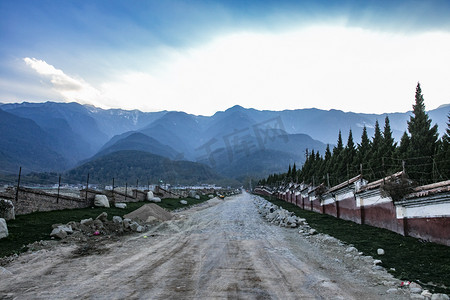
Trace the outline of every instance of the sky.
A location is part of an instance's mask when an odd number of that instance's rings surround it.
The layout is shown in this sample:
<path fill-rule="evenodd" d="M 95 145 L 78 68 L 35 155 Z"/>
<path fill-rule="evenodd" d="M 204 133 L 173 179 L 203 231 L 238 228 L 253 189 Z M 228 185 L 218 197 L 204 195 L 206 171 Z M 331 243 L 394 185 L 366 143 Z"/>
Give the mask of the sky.
<path fill-rule="evenodd" d="M 187 1 L 93 0 L 89 1 L 59 0 L 0 0 L 0 102 L 77 102 L 104 108 L 138 109 L 144 111 L 177 110 L 199 115 L 210 115 L 235 105 L 262 110 L 276 110 L 309 108 L 332 109 L 362 113 L 406 112 L 412 109 L 416 84 L 420 81 L 427 109 L 433 109 L 450 102 L 450 1 L 442 0 L 350 1 Z"/>

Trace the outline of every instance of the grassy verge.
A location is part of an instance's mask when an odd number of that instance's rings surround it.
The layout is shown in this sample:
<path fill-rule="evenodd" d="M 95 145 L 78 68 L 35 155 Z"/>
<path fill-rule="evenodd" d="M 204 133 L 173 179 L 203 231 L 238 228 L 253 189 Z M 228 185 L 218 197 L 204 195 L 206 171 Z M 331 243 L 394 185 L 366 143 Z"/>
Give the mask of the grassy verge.
<path fill-rule="evenodd" d="M 9 236 L 0 240 L 0 257 L 8 256 L 15 253 L 19 253 L 27 250 L 26 245 L 37 241 L 50 239 L 51 226 L 58 223 L 65 224 L 71 221 L 78 221 L 89 218 L 95 218 L 104 211 L 107 211 L 109 220 L 114 216 L 122 216 L 131 212 L 150 202 L 129 202 L 126 209 L 119 209 L 114 207 L 108 208 L 95 208 L 72 209 L 44 212 L 37 212 L 25 215 L 18 215 L 15 220 L 7 221 Z M 201 200 L 191 199 L 185 199 L 189 205 L 183 205 L 179 203 L 180 199 L 163 199 L 162 202 L 157 204 L 168 210 L 173 210 L 203 202 L 209 199 L 207 196 L 201 196 Z"/>
<path fill-rule="evenodd" d="M 309 224 L 319 232 L 328 234 L 348 244 L 354 245 L 358 250 L 377 259 L 382 260 L 382 265 L 392 274 L 397 278 L 407 281 L 414 281 L 433 292 L 444 293 L 450 294 L 450 247 L 429 242 L 425 242 L 415 238 L 402 236 L 391 231 L 366 225 L 360 225 L 352 222 L 339 219 L 331 216 L 304 210 L 292 204 L 279 200 L 266 198 L 267 200 L 292 212 L 298 216 L 306 219 Z M 385 250 L 385 254 L 381 256 L 377 254 L 377 248 L 381 248 Z M 396 270 L 389 270 L 392 268 Z"/>

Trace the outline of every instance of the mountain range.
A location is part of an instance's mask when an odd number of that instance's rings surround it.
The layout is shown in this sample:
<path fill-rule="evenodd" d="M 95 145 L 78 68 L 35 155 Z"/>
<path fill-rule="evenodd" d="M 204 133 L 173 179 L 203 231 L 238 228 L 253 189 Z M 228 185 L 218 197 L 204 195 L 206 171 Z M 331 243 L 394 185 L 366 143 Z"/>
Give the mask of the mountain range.
<path fill-rule="evenodd" d="M 119 158 L 126 164 L 133 165 L 138 152 L 149 153 L 169 160 L 174 163 L 165 162 L 165 165 L 175 165 L 178 160 L 180 164 L 193 170 L 202 170 L 201 165 L 207 165 L 210 178 L 229 177 L 242 181 L 247 177 L 264 177 L 271 173 L 284 171 L 287 165 L 295 163 L 300 166 L 304 161 L 306 149 L 318 151 L 323 154 L 328 143 L 332 147 L 336 142 L 340 129 L 345 143 L 351 128 L 355 142 L 359 142 L 363 127 L 367 128 L 369 137 L 373 136 L 374 126 L 377 119 L 383 129 L 385 116 L 389 116 L 394 138 L 398 141 L 406 128 L 411 112 L 383 114 L 363 114 L 333 110 L 305 109 L 278 111 L 263 111 L 235 106 L 210 116 L 200 116 L 174 111 L 146 112 L 115 109 L 107 110 L 77 103 L 25 103 L 0 105 L 0 156 L 1 172 L 17 173 L 18 167 L 22 166 L 25 172 L 40 172 L 44 171 L 69 172 L 86 164 L 99 166 L 96 162 L 101 161 L 115 153 L 120 153 Z M 434 123 L 437 123 L 441 134 L 445 131 L 450 105 L 445 105 L 427 112 Z M 205 177 L 197 176 L 198 180 Z"/>

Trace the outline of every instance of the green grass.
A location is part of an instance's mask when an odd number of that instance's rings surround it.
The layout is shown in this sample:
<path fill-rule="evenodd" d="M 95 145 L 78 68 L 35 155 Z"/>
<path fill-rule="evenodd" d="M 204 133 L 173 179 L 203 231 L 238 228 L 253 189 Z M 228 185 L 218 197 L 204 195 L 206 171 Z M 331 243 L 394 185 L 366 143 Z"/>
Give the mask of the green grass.
<path fill-rule="evenodd" d="M 25 215 L 18 215 L 15 220 L 7 221 L 9 236 L 0 240 L 0 257 L 8 256 L 15 253 L 19 253 L 27 250 L 26 245 L 41 240 L 49 240 L 53 224 L 65 224 L 71 221 L 79 221 L 83 219 L 91 218 L 95 218 L 104 211 L 108 213 L 108 219 L 112 219 L 113 216 L 122 216 L 135 210 L 145 204 L 149 204 L 149 202 L 129 202 L 126 209 L 121 209 L 113 207 L 109 208 L 97 208 L 69 209 L 56 211 L 42 212 L 37 212 Z M 182 199 L 163 199 L 161 203 L 156 203 L 160 206 L 168 210 L 173 210 L 204 202 L 209 199 L 208 196 L 201 196 L 201 200 L 187 198 L 188 205 L 183 205 L 178 202 Z"/>
<path fill-rule="evenodd" d="M 343 220 L 327 215 L 304 210 L 293 204 L 280 200 L 266 198 L 267 200 L 292 212 L 298 216 L 306 219 L 310 226 L 319 232 L 331 235 L 345 243 L 353 245 L 360 251 L 377 259 L 382 260 L 382 265 L 388 270 L 393 267 L 396 271 L 388 271 L 395 276 L 402 280 L 414 281 L 433 292 L 450 293 L 450 247 L 429 242 L 425 242 L 415 238 L 402 236 L 388 230 L 365 225 L 360 225 L 350 221 Z M 385 250 L 385 255 L 381 256 L 377 254 L 377 248 L 381 248 Z"/>

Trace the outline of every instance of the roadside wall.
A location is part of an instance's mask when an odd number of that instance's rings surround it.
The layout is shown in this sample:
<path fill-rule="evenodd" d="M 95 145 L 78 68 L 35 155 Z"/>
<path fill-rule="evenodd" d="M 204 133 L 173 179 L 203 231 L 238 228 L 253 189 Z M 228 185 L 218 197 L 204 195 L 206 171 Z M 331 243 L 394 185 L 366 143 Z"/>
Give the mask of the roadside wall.
<path fill-rule="evenodd" d="M 256 194 L 268 196 L 273 196 L 279 199 L 293 204 L 303 209 L 330 215 L 338 218 L 389 230 L 406 236 L 410 236 L 433 242 L 450 246 L 450 193 L 443 195 L 437 204 L 426 197 L 415 199 L 421 203 L 412 206 L 395 204 L 390 197 L 385 195 L 380 189 L 373 190 L 362 193 L 358 193 L 345 191 L 344 193 L 333 195 L 333 197 L 326 197 L 322 200 L 311 194 L 305 197 L 301 193 L 297 195 L 288 193 L 284 194 L 281 193 L 271 194 L 265 189 L 255 189 Z"/>

